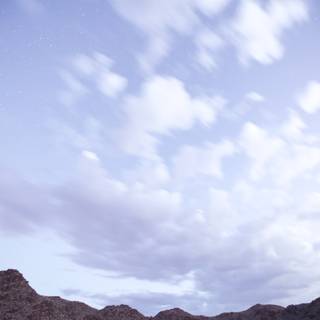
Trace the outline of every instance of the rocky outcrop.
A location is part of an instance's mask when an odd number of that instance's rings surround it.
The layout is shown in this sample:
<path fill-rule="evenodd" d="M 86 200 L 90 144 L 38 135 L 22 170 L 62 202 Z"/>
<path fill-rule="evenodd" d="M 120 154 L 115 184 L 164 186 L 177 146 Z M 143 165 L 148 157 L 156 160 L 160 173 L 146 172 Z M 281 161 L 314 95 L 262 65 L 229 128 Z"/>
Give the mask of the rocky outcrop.
<path fill-rule="evenodd" d="M 83 303 L 67 301 L 58 297 L 48 297 L 38 295 L 35 290 L 32 289 L 22 275 L 16 270 L 8 270 L 6 271 L 0 271 L 0 319 L 3 320 L 65 320 L 91 319 L 85 317 L 93 315 L 97 312 L 96 310 Z"/>
<path fill-rule="evenodd" d="M 248 320 L 246 319 L 255 320 L 273 320 L 282 319 L 281 316 L 284 310 L 284 308 L 279 306 L 273 305 L 263 305 L 257 304 L 245 311 L 240 312 L 236 312 L 224 313 L 218 316 L 214 317 L 214 320 Z"/>
<path fill-rule="evenodd" d="M 157 314 L 154 318 L 154 320 L 196 320 L 194 319 L 198 317 L 190 314 L 179 308 L 173 308 L 173 309 L 162 311 Z"/>
<path fill-rule="evenodd" d="M 155 317 L 146 317 L 138 311 L 126 305 L 108 306 L 100 310 L 97 310 L 83 303 L 65 300 L 59 297 L 50 297 L 38 295 L 36 291 L 30 286 L 21 273 L 16 270 L 9 270 L 5 271 L 0 271 L 0 320 L 320 320 L 320 298 L 308 303 L 297 305 L 291 305 L 286 308 L 274 305 L 262 305 L 258 304 L 245 311 L 225 313 L 213 317 L 197 316 L 188 313 L 181 309 L 177 308 L 159 312 Z"/>
<path fill-rule="evenodd" d="M 138 311 L 134 309 L 129 306 L 121 304 L 122 305 L 116 306 L 108 306 L 104 308 L 98 312 L 101 317 L 105 320 L 129 320 L 127 319 L 134 320 L 146 320 L 147 318 Z"/>

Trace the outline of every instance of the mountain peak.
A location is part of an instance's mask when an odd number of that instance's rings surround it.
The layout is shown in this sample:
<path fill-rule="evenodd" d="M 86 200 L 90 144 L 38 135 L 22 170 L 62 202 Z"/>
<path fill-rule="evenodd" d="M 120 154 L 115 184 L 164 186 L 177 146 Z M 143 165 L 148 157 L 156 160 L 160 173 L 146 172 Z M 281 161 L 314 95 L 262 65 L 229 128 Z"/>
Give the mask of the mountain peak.
<path fill-rule="evenodd" d="M 195 317 L 194 316 L 187 312 L 179 308 L 173 308 L 171 309 L 159 312 L 154 318 L 154 319 L 159 320 L 174 320 L 189 319 L 193 317 Z"/>
<path fill-rule="evenodd" d="M 145 319 L 144 315 L 143 315 L 137 310 L 129 306 L 124 304 L 119 304 L 121 305 L 117 305 L 107 306 L 98 312 L 104 318 L 102 319 L 111 320 L 124 320 L 128 319 L 133 320 L 140 320 Z"/>
<path fill-rule="evenodd" d="M 28 282 L 24 277 L 18 270 L 13 269 L 9 269 L 4 271 L 0 271 L 0 285 L 1 291 L 9 293 L 12 295 L 19 292 L 20 296 L 23 291 L 27 294 L 35 294 L 35 292 L 30 286 Z"/>
<path fill-rule="evenodd" d="M 12 278 L 19 279 L 17 278 L 24 279 L 23 275 L 17 270 L 15 269 L 8 269 L 6 270 L 0 271 L 0 280 L 5 279 L 10 279 L 8 278 L 14 279 Z"/>

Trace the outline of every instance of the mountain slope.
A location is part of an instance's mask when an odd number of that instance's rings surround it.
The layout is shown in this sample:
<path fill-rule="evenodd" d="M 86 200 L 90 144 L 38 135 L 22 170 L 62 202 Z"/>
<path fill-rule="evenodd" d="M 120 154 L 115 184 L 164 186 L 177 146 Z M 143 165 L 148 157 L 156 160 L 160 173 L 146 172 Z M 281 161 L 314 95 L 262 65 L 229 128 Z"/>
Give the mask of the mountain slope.
<path fill-rule="evenodd" d="M 256 305 L 242 312 L 231 312 L 212 317 L 196 316 L 177 308 L 159 312 L 155 317 L 146 317 L 138 311 L 126 305 L 112 306 L 108 306 L 100 310 L 97 310 L 83 303 L 65 300 L 59 297 L 50 297 L 38 295 L 35 290 L 31 287 L 18 270 L 11 270 L 0 271 L 0 320 L 312 320 L 320 320 L 320 298 L 308 303 L 297 305 L 292 305 L 285 308 L 273 305 Z"/>

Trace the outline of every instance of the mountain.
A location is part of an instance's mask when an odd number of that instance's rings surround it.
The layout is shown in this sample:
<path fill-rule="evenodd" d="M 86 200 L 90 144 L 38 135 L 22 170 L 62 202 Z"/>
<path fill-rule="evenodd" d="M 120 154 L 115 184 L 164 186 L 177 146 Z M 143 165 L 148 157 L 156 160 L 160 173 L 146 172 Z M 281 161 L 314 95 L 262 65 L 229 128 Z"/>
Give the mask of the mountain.
<path fill-rule="evenodd" d="M 145 320 L 149 318 L 143 315 L 138 311 L 126 305 L 120 304 L 122 305 L 116 306 L 107 306 L 98 312 L 102 319 L 105 320 L 129 320 L 127 319 L 134 320 Z"/>
<path fill-rule="evenodd" d="M 274 305 L 262 305 L 258 304 L 242 312 L 236 312 L 224 313 L 217 316 L 210 317 L 193 315 L 177 308 L 159 312 L 155 317 L 146 317 L 138 311 L 126 305 L 108 306 L 100 310 L 95 309 L 81 302 L 68 301 L 59 297 L 51 297 L 39 295 L 28 283 L 21 273 L 16 270 L 9 269 L 5 271 L 0 271 L 0 320 L 320 320 L 320 298 L 308 303 L 297 305 L 291 305 L 286 308 Z"/>

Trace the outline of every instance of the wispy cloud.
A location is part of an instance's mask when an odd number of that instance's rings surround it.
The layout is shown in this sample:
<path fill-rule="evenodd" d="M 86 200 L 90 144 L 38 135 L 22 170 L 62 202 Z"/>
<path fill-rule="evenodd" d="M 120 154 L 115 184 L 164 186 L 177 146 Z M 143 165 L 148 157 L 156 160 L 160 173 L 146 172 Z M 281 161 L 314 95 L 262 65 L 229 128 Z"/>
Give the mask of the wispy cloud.
<path fill-rule="evenodd" d="M 241 1 L 236 15 L 231 24 L 230 32 L 231 38 L 238 51 L 238 58 L 242 63 L 247 64 L 250 60 L 254 60 L 263 64 L 270 64 L 277 60 L 281 59 L 284 53 L 284 47 L 281 41 L 281 38 L 285 30 L 293 27 L 295 23 L 300 23 L 308 19 L 308 11 L 307 6 L 304 1 L 299 0 L 287 1 L 269 1 L 264 8 L 259 2 L 250 0 L 251 1 Z"/>

